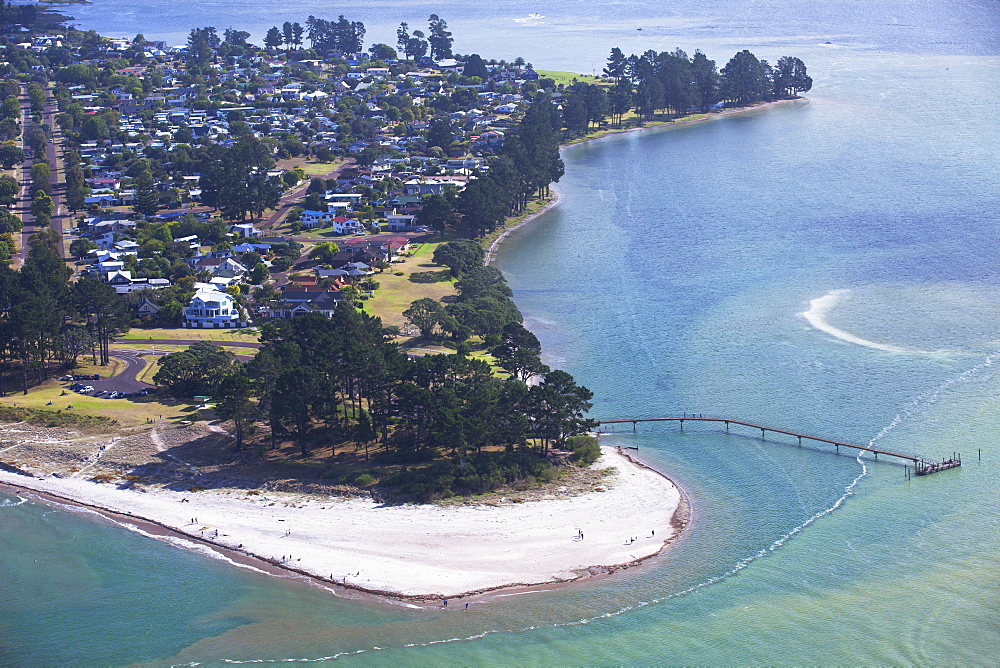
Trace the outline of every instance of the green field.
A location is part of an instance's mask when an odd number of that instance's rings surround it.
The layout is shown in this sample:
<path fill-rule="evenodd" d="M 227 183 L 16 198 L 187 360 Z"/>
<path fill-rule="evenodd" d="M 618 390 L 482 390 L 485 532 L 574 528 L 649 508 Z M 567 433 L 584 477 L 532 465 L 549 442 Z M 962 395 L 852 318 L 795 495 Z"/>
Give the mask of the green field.
<path fill-rule="evenodd" d="M 575 81 L 592 84 L 605 82 L 601 77 L 562 71 L 535 70 L 538 75 L 542 78 L 548 78 L 553 80 L 557 86 L 561 84 L 567 86 L 571 84 Z"/>
<path fill-rule="evenodd" d="M 375 297 L 365 300 L 365 311 L 372 315 L 380 317 L 384 325 L 404 326 L 406 319 L 402 314 L 412 302 L 425 297 L 440 301 L 443 297 L 456 294 L 454 284 L 441 273 L 444 268 L 432 262 L 433 251 L 441 242 L 422 244 L 412 255 L 401 262 L 393 263 L 390 268 L 375 277 L 381 286 L 375 293 Z M 394 275 L 401 272 L 401 276 Z M 410 280 L 415 276 L 417 280 Z"/>
<path fill-rule="evenodd" d="M 139 341 L 143 339 L 204 340 L 226 342 L 257 342 L 259 338 L 259 332 L 255 328 L 210 330 L 206 329 L 170 328 L 133 328 L 126 334 L 122 335 L 119 339 L 133 339 Z"/>

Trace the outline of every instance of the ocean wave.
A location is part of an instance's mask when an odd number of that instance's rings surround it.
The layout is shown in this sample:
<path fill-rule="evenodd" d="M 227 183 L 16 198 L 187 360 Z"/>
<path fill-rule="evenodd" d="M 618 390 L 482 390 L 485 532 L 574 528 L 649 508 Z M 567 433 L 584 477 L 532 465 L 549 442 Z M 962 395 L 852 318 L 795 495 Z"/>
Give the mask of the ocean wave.
<path fill-rule="evenodd" d="M 844 289 L 837 289 L 829 292 L 820 297 L 810 300 L 808 310 L 799 314 L 814 328 L 838 339 L 846 342 L 877 350 L 896 353 L 921 354 L 932 354 L 939 351 L 925 351 L 907 347 L 881 343 L 861 338 L 851 333 L 836 327 L 827 320 L 828 313 L 851 291 Z"/>
<path fill-rule="evenodd" d="M 16 497 L 18 501 L 9 500 L 5 499 L 0 502 L 0 507 L 14 507 L 22 505 L 27 503 L 27 499 L 24 499 L 20 497 Z"/>

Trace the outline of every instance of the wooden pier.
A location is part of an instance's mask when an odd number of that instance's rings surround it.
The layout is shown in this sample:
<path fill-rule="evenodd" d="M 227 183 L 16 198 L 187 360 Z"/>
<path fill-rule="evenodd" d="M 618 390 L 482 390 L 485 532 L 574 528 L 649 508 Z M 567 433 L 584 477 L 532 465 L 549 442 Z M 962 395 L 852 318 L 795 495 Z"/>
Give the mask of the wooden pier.
<path fill-rule="evenodd" d="M 952 458 L 939 462 L 930 461 L 916 455 L 849 443 L 756 424 L 731 418 L 695 416 L 604 420 L 598 421 L 598 425 L 615 424 L 632 424 L 634 432 L 639 422 L 678 422 L 682 431 L 686 422 L 724 423 L 727 434 L 731 425 L 737 425 L 761 431 L 761 439 L 765 440 L 768 432 L 795 437 L 801 447 L 803 439 L 834 445 L 838 454 L 841 447 L 872 453 L 877 461 L 879 455 L 891 457 L 912 462 L 914 473 L 919 476 L 930 474 L 961 466 L 961 456 L 957 452 Z"/>

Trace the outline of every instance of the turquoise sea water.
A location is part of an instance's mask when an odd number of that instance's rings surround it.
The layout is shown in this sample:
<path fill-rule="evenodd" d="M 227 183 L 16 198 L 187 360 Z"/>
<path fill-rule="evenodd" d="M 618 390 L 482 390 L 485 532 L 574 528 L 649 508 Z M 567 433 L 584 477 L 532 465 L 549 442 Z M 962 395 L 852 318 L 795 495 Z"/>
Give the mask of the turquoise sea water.
<path fill-rule="evenodd" d="M 542 66 L 590 71 L 615 43 L 628 49 L 698 47 L 721 60 L 741 47 L 773 60 L 789 52 L 805 59 L 817 83 L 808 100 L 709 123 L 619 136 L 568 149 L 559 206 L 505 242 L 498 262 L 552 363 L 565 368 L 596 392 L 594 416 L 610 418 L 697 413 L 728 416 L 939 458 L 963 452 L 963 468 L 908 482 L 899 465 L 844 455 L 705 428 L 645 427 L 607 439 L 631 447 L 685 487 L 695 516 L 683 540 L 651 564 L 579 586 L 484 599 L 470 610 L 431 611 L 339 598 L 299 580 L 273 578 L 138 535 L 104 521 L 2 496 L 0 503 L 0 663 L 23 665 L 217 664 L 226 661 L 333 660 L 382 665 L 607 664 L 995 664 L 1000 662 L 1000 545 L 996 433 L 1000 423 L 1000 256 L 997 228 L 1000 120 L 995 12 L 989 4 L 835 3 L 705 3 L 681 2 L 670 17 L 651 3 L 617 3 L 583 22 L 607 25 L 585 37 L 566 17 L 583 6 L 511 5 L 476 13 L 452 3 L 419 7 L 473 26 L 503 20 L 500 34 L 535 31 L 512 50 Z M 547 25 L 521 27 L 510 19 L 537 12 L 550 17 Z M 149 3 L 149 16 L 172 11 L 167 3 Z M 94 14 L 119 2 L 108 0 L 85 8 Z M 492 54 L 481 31 L 472 47 Z"/>

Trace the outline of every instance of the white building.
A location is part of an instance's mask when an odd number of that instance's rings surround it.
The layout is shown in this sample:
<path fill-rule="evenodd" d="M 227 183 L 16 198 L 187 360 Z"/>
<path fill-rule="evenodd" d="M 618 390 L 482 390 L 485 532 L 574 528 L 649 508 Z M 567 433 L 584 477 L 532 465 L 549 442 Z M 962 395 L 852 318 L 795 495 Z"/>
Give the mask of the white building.
<path fill-rule="evenodd" d="M 240 328 L 248 325 L 241 320 L 241 315 L 233 296 L 218 290 L 214 285 L 203 283 L 195 283 L 196 291 L 189 306 L 184 308 L 184 327 L 193 328 Z"/>

